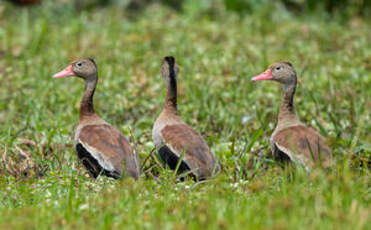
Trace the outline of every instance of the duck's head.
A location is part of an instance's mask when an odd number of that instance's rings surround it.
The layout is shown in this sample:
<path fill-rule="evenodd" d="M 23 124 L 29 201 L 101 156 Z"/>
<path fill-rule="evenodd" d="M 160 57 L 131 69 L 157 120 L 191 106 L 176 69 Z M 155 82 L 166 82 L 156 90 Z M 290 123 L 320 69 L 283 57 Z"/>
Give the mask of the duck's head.
<path fill-rule="evenodd" d="M 251 79 L 253 81 L 268 80 L 272 80 L 276 81 L 285 85 L 289 85 L 296 82 L 297 79 L 295 70 L 290 62 L 278 62 L 269 66 L 267 70 Z"/>
<path fill-rule="evenodd" d="M 84 79 L 85 80 L 92 80 L 96 78 L 97 76 L 97 66 L 94 60 L 90 58 L 81 58 L 75 61 L 74 61 L 68 66 L 63 70 L 53 75 L 53 78 L 62 78 L 72 76 L 76 76 Z"/>

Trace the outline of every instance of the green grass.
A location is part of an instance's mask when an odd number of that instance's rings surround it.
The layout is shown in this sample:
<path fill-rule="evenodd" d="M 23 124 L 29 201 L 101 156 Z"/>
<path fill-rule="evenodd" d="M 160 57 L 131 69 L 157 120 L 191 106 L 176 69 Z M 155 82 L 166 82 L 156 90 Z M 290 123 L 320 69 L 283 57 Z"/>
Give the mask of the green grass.
<path fill-rule="evenodd" d="M 312 17 L 294 17 L 281 10 L 275 12 L 268 8 L 242 18 L 218 8 L 210 12 L 187 1 L 184 12 L 180 13 L 158 6 L 151 6 L 135 18 L 126 17 L 122 9 L 113 6 L 76 14 L 71 7 L 47 5 L 30 9 L 0 5 L 0 150 L 2 156 L 0 178 L 0 229 L 265 229 L 366 229 L 370 224 L 370 172 L 366 165 L 370 158 L 371 146 L 370 98 L 371 92 L 371 37 L 370 22 L 356 18 L 347 23 Z M 141 179 L 136 182 L 130 179 L 115 181 L 106 178 L 90 179 L 77 159 L 72 144 L 84 84 L 79 78 L 51 79 L 52 75 L 66 66 L 74 59 L 83 56 L 93 56 L 98 64 L 100 78 L 95 97 L 96 110 L 100 116 L 123 131 L 134 142 L 144 164 Z M 180 66 L 179 85 L 179 109 L 182 118 L 204 136 L 222 165 L 222 173 L 206 183 L 198 183 L 188 180 L 179 184 L 171 171 L 163 169 L 151 152 L 153 148 L 151 129 L 164 101 L 164 83 L 159 75 L 161 60 L 164 55 L 175 55 Z M 270 154 L 269 139 L 275 125 L 281 94 L 279 85 L 271 82 L 250 83 L 252 76 L 265 70 L 270 62 L 285 60 L 293 63 L 302 82 L 298 87 L 295 100 L 298 114 L 304 123 L 319 130 L 326 138 L 333 150 L 337 162 L 332 171 L 315 170 L 309 174 L 300 169 L 282 168 L 275 163 Z M 29 162 L 20 156 L 20 148 L 31 156 Z M 27 145 L 23 139 L 36 142 Z"/>

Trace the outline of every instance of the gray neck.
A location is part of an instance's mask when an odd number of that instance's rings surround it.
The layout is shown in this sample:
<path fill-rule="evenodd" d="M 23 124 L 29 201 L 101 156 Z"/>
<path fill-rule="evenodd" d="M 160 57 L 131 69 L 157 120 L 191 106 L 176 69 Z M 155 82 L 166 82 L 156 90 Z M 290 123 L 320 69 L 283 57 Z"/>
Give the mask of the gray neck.
<path fill-rule="evenodd" d="M 296 89 L 296 79 L 292 82 L 284 85 L 283 88 L 283 92 L 284 94 L 282 102 L 280 108 L 278 119 L 278 124 L 282 123 L 283 122 L 296 122 L 297 120 L 294 104 L 294 97 Z"/>
<path fill-rule="evenodd" d="M 97 82 L 98 78 L 96 77 L 92 79 L 85 80 L 85 89 L 80 105 L 80 119 L 86 116 L 88 116 L 94 114 L 95 114 L 93 103 L 93 98 Z"/>

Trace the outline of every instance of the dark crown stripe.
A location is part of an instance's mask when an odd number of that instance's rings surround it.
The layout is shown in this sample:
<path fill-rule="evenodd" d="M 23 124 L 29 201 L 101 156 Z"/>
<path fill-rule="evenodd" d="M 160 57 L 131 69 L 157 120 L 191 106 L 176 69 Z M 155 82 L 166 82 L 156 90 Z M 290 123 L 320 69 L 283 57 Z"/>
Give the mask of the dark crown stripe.
<path fill-rule="evenodd" d="M 165 61 L 168 62 L 169 66 L 174 66 L 175 60 L 176 59 L 172 56 L 167 56 L 163 59 L 167 60 Z"/>
<path fill-rule="evenodd" d="M 168 63 L 169 69 L 169 75 L 170 79 L 176 79 L 175 66 L 175 58 L 171 56 L 168 56 L 164 58 L 167 63 Z"/>
<path fill-rule="evenodd" d="M 294 66 L 289 62 L 285 61 L 287 62 L 282 62 L 292 67 Z"/>
<path fill-rule="evenodd" d="M 95 61 L 93 60 L 95 59 L 88 57 L 90 58 L 86 58 L 89 60 L 96 66 L 97 66 Z"/>

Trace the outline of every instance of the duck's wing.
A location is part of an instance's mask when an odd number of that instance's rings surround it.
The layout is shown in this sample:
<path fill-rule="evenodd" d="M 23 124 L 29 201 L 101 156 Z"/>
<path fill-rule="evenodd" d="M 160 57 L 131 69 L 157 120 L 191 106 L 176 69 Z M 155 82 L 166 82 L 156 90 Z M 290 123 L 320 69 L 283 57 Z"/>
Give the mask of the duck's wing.
<path fill-rule="evenodd" d="M 206 178 L 212 176 L 214 172 L 219 171 L 219 166 L 215 157 L 211 152 L 207 144 L 201 136 L 192 128 L 185 124 L 175 124 L 173 125 L 167 125 L 161 130 L 160 135 L 164 144 L 159 149 L 159 153 L 166 163 L 174 170 L 176 166 L 179 158 L 183 157 L 183 161 L 184 165 L 180 165 L 180 170 L 191 170 L 200 179 Z"/>
<path fill-rule="evenodd" d="M 329 167 L 331 163 L 331 159 L 332 155 L 331 150 L 322 137 L 313 129 L 307 127 L 303 125 L 295 125 L 297 126 L 292 126 L 279 131 L 272 137 L 273 145 L 281 152 L 287 155 L 293 162 L 298 163 L 304 166 L 308 170 L 312 168 L 315 164 L 319 164 L 323 167 Z"/>
<path fill-rule="evenodd" d="M 120 177 L 122 172 L 121 168 L 124 162 L 125 162 L 124 172 L 137 179 L 139 176 L 139 161 L 137 157 L 125 136 L 115 128 L 107 124 L 100 124 L 98 125 L 87 125 L 82 128 L 78 137 L 76 145 L 76 149 L 80 158 L 83 158 L 83 163 L 94 177 L 96 177 L 101 171 L 108 176 L 116 178 Z M 85 158 L 86 163 L 84 163 Z"/>

